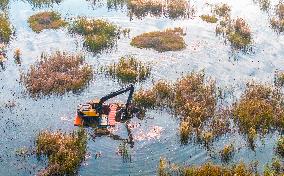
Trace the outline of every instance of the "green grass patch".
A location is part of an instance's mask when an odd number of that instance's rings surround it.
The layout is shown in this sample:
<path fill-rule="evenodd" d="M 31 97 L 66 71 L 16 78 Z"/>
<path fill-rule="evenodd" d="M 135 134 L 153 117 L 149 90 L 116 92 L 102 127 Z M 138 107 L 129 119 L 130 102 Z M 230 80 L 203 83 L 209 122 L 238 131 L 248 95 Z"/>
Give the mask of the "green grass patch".
<path fill-rule="evenodd" d="M 75 175 L 82 161 L 84 160 L 86 151 L 87 141 L 87 133 L 82 129 L 77 130 L 71 133 L 64 133 L 60 131 L 53 132 L 47 131 L 43 131 L 39 133 L 36 139 L 36 153 L 38 157 L 46 156 L 48 159 L 48 164 L 46 168 L 40 171 L 39 175 Z"/>
<path fill-rule="evenodd" d="M 48 95 L 53 93 L 58 94 L 62 94 L 68 91 L 78 91 L 85 87 L 92 78 L 93 74 L 92 68 L 84 62 L 84 57 L 80 55 L 73 55 L 65 53 L 57 52 L 51 55 L 43 55 L 40 61 L 31 66 L 28 73 L 22 76 L 22 80 L 30 94 L 33 96 Z"/>
<path fill-rule="evenodd" d="M 218 19 L 213 15 L 212 16 L 210 15 L 201 15 L 200 17 L 202 20 L 207 22 L 208 23 L 217 23 Z"/>
<path fill-rule="evenodd" d="M 125 83 L 134 83 L 140 81 L 142 81 L 146 79 L 150 76 L 151 72 L 151 68 L 150 64 L 144 63 L 140 61 L 136 58 L 132 56 L 126 56 L 120 58 L 118 63 L 115 63 L 110 65 L 103 69 L 106 73 L 106 74 L 110 76 L 118 79 L 122 82 Z"/>
<path fill-rule="evenodd" d="M 84 17 L 80 17 L 80 18 L 76 20 L 71 24 L 70 31 L 71 33 L 75 33 L 80 35 L 84 37 L 85 41 L 84 42 L 84 46 L 87 47 L 90 51 L 94 52 L 98 52 L 104 49 L 112 48 L 116 43 L 116 42 L 120 35 L 120 29 L 115 25 L 109 22 L 103 20 L 97 19 L 98 20 L 92 19 L 88 19 Z"/>
<path fill-rule="evenodd" d="M 12 30 L 11 23 L 9 21 L 8 17 L 6 15 L 2 14 L 0 14 L 0 42 L 7 43 L 8 43 L 11 37 L 13 32 Z"/>
<path fill-rule="evenodd" d="M 42 12 L 38 13 L 29 17 L 28 21 L 29 25 L 32 29 L 33 31 L 38 33 L 41 32 L 45 29 L 58 29 L 67 25 L 67 21 L 66 23 L 63 19 L 62 21 L 60 14 L 56 12 Z"/>
<path fill-rule="evenodd" d="M 186 45 L 183 38 L 184 33 L 182 29 L 180 28 L 176 28 L 174 29 L 168 29 L 164 31 L 160 32 L 160 31 L 145 33 L 142 34 L 133 38 L 131 42 L 131 45 L 139 48 L 151 48 L 155 50 L 160 52 L 171 51 L 179 51 L 185 48 L 187 46 Z"/>

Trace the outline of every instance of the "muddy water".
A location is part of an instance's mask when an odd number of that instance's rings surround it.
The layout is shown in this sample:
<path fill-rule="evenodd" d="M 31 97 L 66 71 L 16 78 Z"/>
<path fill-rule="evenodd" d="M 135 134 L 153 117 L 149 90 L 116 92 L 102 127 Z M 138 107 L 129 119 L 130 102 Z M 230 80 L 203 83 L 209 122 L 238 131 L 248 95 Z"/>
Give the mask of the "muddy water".
<path fill-rule="evenodd" d="M 246 82 L 250 80 L 273 83 L 275 70 L 284 70 L 284 44 L 283 35 L 279 35 L 269 28 L 269 17 L 273 12 L 261 11 L 258 5 L 251 0 L 241 0 L 237 1 L 221 0 L 232 6 L 232 17 L 244 17 L 252 28 L 254 41 L 253 52 L 246 54 L 232 50 L 229 46 L 225 44 L 223 39 L 215 36 L 215 25 L 205 23 L 198 17 L 202 14 L 208 13 L 210 8 L 205 1 L 191 1 L 197 11 L 194 18 L 178 20 L 171 20 L 164 17 L 148 17 L 141 19 L 129 19 L 126 8 L 108 9 L 104 1 L 96 5 L 82 0 L 65 0 L 61 3 L 50 7 L 36 8 L 24 1 L 11 1 L 8 8 L 9 17 L 15 29 L 15 36 L 7 48 L 8 59 L 5 63 L 5 69 L 0 71 L 0 175 L 33 175 L 46 165 L 46 160 L 37 161 L 34 156 L 22 158 L 15 155 L 17 149 L 24 147 L 28 148 L 34 146 L 34 139 L 37 132 L 43 129 L 61 129 L 65 131 L 73 130 L 73 118 L 77 104 L 96 97 L 100 97 L 119 88 L 120 84 L 101 75 L 96 75 L 94 79 L 86 89 L 78 94 L 68 93 L 62 96 L 52 96 L 34 100 L 25 94 L 25 88 L 19 82 L 21 72 L 26 72 L 30 65 L 36 61 L 42 52 L 50 52 L 58 50 L 85 53 L 87 62 L 92 65 L 95 69 L 118 60 L 119 57 L 129 54 L 135 55 L 142 60 L 151 62 L 153 66 L 152 77 L 145 82 L 137 84 L 136 88 L 150 86 L 154 80 L 164 79 L 173 81 L 181 75 L 191 71 L 204 69 L 206 74 L 217 80 L 218 86 L 225 88 L 233 94 L 227 98 L 229 103 L 239 96 Z M 224 136 L 214 143 L 212 151 L 207 151 L 205 147 L 192 143 L 185 146 L 180 145 L 177 133 L 178 121 L 167 112 L 153 111 L 148 111 L 144 120 L 134 119 L 130 122 L 136 125 L 133 134 L 135 141 L 134 147 L 129 149 L 131 156 L 131 162 L 125 162 L 117 153 L 118 148 L 122 141 L 104 137 L 88 140 L 88 156 L 79 171 L 79 175 L 155 175 L 156 169 L 160 156 L 166 156 L 171 162 L 190 164 L 201 164 L 208 161 L 219 163 L 218 150 L 231 141 L 238 149 L 231 162 L 237 162 L 241 160 L 246 162 L 259 161 L 259 168 L 272 159 L 275 140 L 278 134 L 269 135 L 262 140 L 258 140 L 256 150 L 252 151 L 247 147 L 243 137 L 235 133 Z M 56 30 L 47 30 L 39 34 L 34 33 L 28 26 L 27 21 L 28 17 L 36 12 L 50 9 L 58 11 L 66 18 L 83 16 L 106 19 L 122 27 L 131 28 L 130 38 L 142 33 L 157 30 L 161 30 L 171 27 L 183 27 L 186 31 L 185 40 L 188 48 L 180 52 L 171 52 L 161 53 L 151 50 L 143 50 L 131 47 L 129 38 L 120 39 L 116 48 L 110 53 L 94 55 L 85 51 L 82 45 L 82 38 L 69 35 L 66 29 Z M 22 51 L 22 65 L 15 64 L 13 57 L 13 51 L 19 47 Z M 127 132 L 124 124 L 120 124 L 114 132 L 123 138 L 127 138 Z M 4 106 L 9 101 L 13 101 L 16 106 L 10 109 Z M 219 0 L 206 1 L 211 4 L 220 2 Z M 126 96 L 121 96 L 116 100 L 125 100 Z M 101 153 L 101 157 L 97 158 L 96 153 Z"/>

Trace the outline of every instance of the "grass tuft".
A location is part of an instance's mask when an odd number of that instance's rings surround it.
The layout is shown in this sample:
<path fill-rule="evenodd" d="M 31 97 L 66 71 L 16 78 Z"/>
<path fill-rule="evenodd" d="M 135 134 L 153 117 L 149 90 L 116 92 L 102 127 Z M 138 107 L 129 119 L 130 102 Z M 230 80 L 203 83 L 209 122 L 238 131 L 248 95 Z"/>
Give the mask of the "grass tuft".
<path fill-rule="evenodd" d="M 112 77 L 117 78 L 122 82 L 127 83 L 134 83 L 140 81 L 142 81 L 146 79 L 150 76 L 151 72 L 151 66 L 148 64 L 138 61 L 138 59 L 132 56 L 126 56 L 120 58 L 118 63 L 115 63 L 110 65 L 105 68 L 103 68 L 106 73 Z"/>
<path fill-rule="evenodd" d="M 77 91 L 82 89 L 92 79 L 93 73 L 92 69 L 89 65 L 85 64 L 83 56 L 79 55 L 73 55 L 62 52 L 57 52 L 51 55 L 43 55 L 40 61 L 30 67 L 29 73 L 22 75 L 22 80 L 28 90 L 32 96 L 48 95 L 54 93 L 58 94 L 62 94 L 68 91 Z"/>
<path fill-rule="evenodd" d="M 45 156 L 48 158 L 48 166 L 37 175 L 75 175 L 81 163 L 84 159 L 86 151 L 87 139 L 87 135 L 83 128 L 68 134 L 59 131 L 53 132 L 47 131 L 43 131 L 38 134 L 36 141 L 36 153 L 38 157 Z"/>
<path fill-rule="evenodd" d="M 157 31 L 155 32 L 144 33 L 140 35 L 133 38 L 131 42 L 131 45 L 139 48 L 151 48 L 155 50 L 160 52 L 171 51 L 179 51 L 185 48 L 187 46 L 186 45 L 182 36 L 183 35 L 184 35 L 183 29 L 179 28 L 174 28 L 176 29 L 168 29 L 164 31 L 160 32 Z"/>
<path fill-rule="evenodd" d="M 38 33 L 42 32 L 45 29 L 58 29 L 67 25 L 67 21 L 66 23 L 63 19 L 62 21 L 60 14 L 56 12 L 42 12 L 38 13 L 29 17 L 28 22 L 33 31 Z"/>

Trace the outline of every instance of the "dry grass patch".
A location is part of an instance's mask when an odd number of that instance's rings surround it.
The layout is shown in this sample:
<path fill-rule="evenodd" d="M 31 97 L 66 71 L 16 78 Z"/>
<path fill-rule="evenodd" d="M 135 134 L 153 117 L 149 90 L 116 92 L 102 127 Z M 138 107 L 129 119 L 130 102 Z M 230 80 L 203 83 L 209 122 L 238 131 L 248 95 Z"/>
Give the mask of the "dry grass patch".
<path fill-rule="evenodd" d="M 251 131 L 266 133 L 274 129 L 283 129 L 284 125 L 284 114 L 283 99 L 283 95 L 275 88 L 271 86 L 259 84 L 248 84 L 246 89 L 241 98 L 238 102 L 233 105 L 233 112 L 234 118 L 238 125 L 241 131 L 242 132 L 249 135 L 254 132 Z M 255 138 L 254 137 L 253 133 L 251 138 Z"/>
<path fill-rule="evenodd" d="M 139 48 L 151 48 L 155 50 L 160 52 L 171 51 L 178 51 L 183 49 L 187 46 L 186 45 L 182 36 L 185 35 L 182 28 L 176 28 L 174 29 L 168 29 L 164 31 L 160 32 L 157 31 L 155 32 L 144 33 L 138 36 L 133 38 L 131 42 L 131 45 Z"/>
<path fill-rule="evenodd" d="M 67 25 L 67 21 L 66 23 L 63 19 L 62 21 L 60 14 L 56 12 L 41 12 L 39 13 L 38 13 L 29 17 L 28 22 L 33 31 L 38 33 L 43 31 L 45 29 L 57 29 L 59 28 Z"/>
<path fill-rule="evenodd" d="M 76 91 L 80 90 L 87 85 L 92 78 L 93 72 L 89 65 L 85 64 L 83 56 L 79 55 L 73 55 L 65 53 L 57 52 L 51 55 L 42 55 L 41 60 L 35 64 L 31 66 L 29 72 L 22 76 L 22 80 L 30 94 L 34 96 L 44 95 L 48 95 L 54 93 L 58 94 L 62 94 L 68 91 Z"/>
<path fill-rule="evenodd" d="M 116 43 L 116 42 L 120 35 L 120 31 L 118 27 L 115 25 L 109 22 L 100 19 L 96 20 L 92 19 L 88 19 L 84 17 L 81 17 L 75 21 L 71 24 L 70 31 L 71 33 L 75 33 L 83 36 L 85 40 L 84 42 L 84 46 L 88 48 L 90 51 L 94 52 L 98 52 L 104 49 L 112 48 Z"/>
<path fill-rule="evenodd" d="M 151 68 L 150 64 L 144 63 L 140 61 L 138 61 L 138 59 L 132 56 L 126 56 L 120 58 L 118 63 L 115 63 L 110 65 L 103 69 L 106 73 L 112 77 L 119 79 L 122 82 L 134 83 L 140 81 L 142 81 L 146 79 L 150 76 L 151 72 Z"/>
<path fill-rule="evenodd" d="M 48 158 L 48 163 L 47 167 L 39 172 L 38 175 L 44 176 L 49 175 L 75 175 L 81 163 L 84 159 L 86 151 L 87 140 L 87 136 L 86 132 L 82 129 L 69 133 L 64 133 L 60 131 L 53 132 L 47 131 L 43 131 L 39 133 L 36 139 L 36 153 L 38 157 L 45 156 Z"/>
<path fill-rule="evenodd" d="M 213 15 L 201 15 L 200 17 L 202 20 L 207 22 L 208 23 L 217 23 L 218 19 Z"/>
<path fill-rule="evenodd" d="M 9 20 L 7 16 L 3 14 L 0 14 L 0 43 L 8 43 L 11 37 L 13 32 L 12 30 L 11 23 L 10 24 Z"/>

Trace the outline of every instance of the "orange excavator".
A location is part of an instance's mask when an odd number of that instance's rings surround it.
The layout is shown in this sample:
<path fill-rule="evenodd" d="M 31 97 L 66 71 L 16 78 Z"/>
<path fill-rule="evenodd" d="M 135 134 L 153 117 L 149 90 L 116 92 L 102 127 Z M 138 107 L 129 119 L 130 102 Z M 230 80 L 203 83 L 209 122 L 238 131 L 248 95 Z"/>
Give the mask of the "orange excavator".
<path fill-rule="evenodd" d="M 95 125 L 100 128 L 106 128 L 110 126 L 111 127 L 115 126 L 116 121 L 117 122 L 121 122 L 125 121 L 129 119 L 133 116 L 134 113 L 138 112 L 138 109 L 136 108 L 131 104 L 132 98 L 134 91 L 134 87 L 131 83 L 131 85 L 127 87 L 111 93 L 105 96 L 100 99 L 95 99 L 88 102 L 84 104 L 79 104 L 77 109 L 77 113 L 74 121 L 74 125 L 77 126 L 91 126 Z M 105 104 L 106 101 L 119 95 L 127 92 L 130 91 L 126 104 L 116 103 Z"/>

